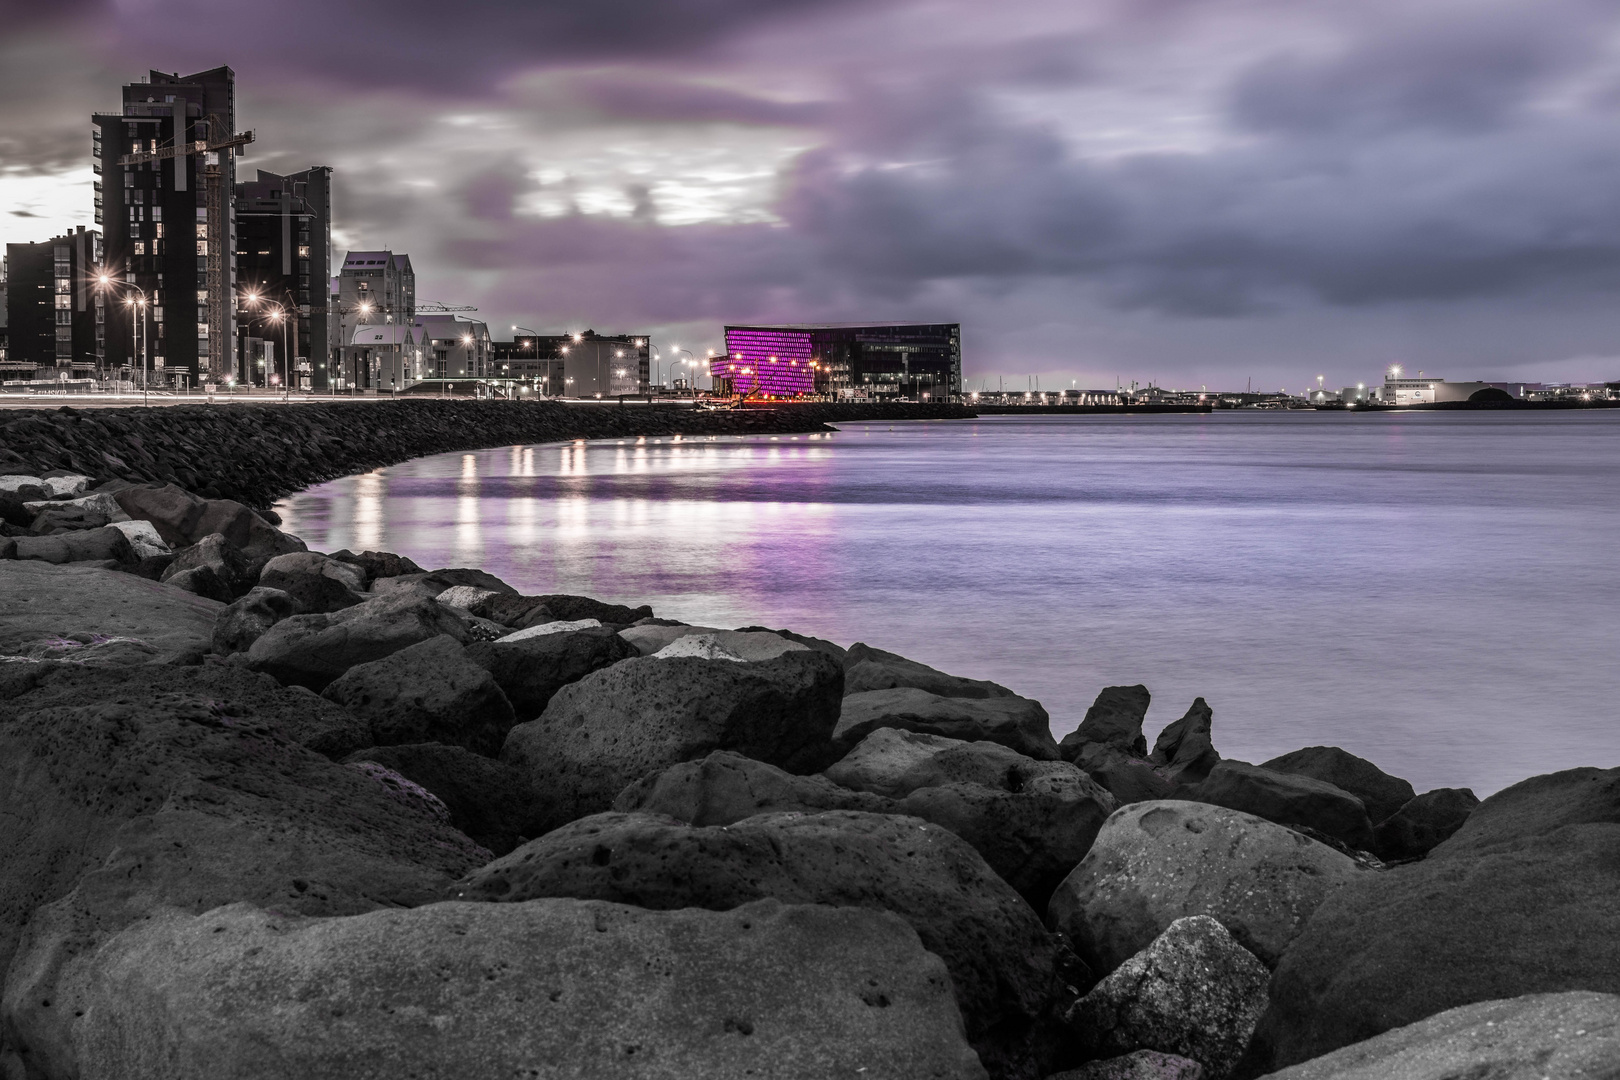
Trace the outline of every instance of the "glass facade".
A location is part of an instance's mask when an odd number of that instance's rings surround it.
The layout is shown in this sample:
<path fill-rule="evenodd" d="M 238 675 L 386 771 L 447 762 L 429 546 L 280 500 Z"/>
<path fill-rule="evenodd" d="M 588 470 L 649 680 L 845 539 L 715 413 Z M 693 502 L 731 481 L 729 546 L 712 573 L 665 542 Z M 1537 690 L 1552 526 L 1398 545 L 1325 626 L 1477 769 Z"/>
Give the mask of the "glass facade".
<path fill-rule="evenodd" d="M 712 359 L 709 370 L 719 389 L 738 394 L 758 393 L 775 397 L 814 394 L 836 398 L 947 399 L 961 394 L 960 325 L 954 324 L 898 324 L 726 326 L 727 355 Z"/>

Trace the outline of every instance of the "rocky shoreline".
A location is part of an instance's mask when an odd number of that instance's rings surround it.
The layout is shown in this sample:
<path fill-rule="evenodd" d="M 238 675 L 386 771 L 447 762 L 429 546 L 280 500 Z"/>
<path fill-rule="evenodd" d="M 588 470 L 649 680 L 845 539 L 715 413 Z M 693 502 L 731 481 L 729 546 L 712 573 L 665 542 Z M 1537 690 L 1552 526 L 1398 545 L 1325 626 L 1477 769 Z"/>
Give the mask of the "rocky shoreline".
<path fill-rule="evenodd" d="M 9 1080 L 320 1077 L 808 1077 L 1135 1080 L 1614 1077 L 1620 1065 L 1620 769 L 1579 769 L 1529 779 L 1480 802 L 1464 789 L 1424 792 L 1337 747 L 1309 747 L 1257 765 L 1220 757 L 1214 711 L 1202 698 L 1147 742 L 1147 687 L 1105 687 L 1076 730 L 1057 741 L 1041 703 L 859 643 L 845 646 L 780 629 L 695 627 L 582 596 L 524 594 L 477 568 L 422 569 L 401 553 L 314 552 L 248 505 L 165 483 L 15 466 L 16 461 L 81 460 L 85 450 L 58 437 L 56 450 L 10 445 L 0 477 L 0 793 L 0 1075 Z M 283 438 L 305 409 L 288 409 L 245 439 Z M 352 407 L 331 422 L 367 424 L 377 407 Z"/>

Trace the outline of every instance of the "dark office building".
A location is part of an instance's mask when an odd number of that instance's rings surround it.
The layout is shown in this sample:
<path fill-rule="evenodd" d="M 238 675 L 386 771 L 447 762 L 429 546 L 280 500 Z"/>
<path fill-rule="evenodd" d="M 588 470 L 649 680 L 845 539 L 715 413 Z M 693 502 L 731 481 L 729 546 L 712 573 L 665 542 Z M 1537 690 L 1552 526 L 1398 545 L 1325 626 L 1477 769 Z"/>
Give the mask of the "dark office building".
<path fill-rule="evenodd" d="M 77 231 L 42 243 L 6 244 L 6 323 L 8 334 L 6 356 L 0 366 L 0 379 L 30 379 L 93 378 L 101 362 L 102 336 L 107 315 L 102 295 L 94 288 L 94 272 L 100 261 L 100 233 L 80 226 Z"/>
<path fill-rule="evenodd" d="M 105 259 L 109 273 L 144 290 L 151 302 L 150 354 L 155 383 L 196 385 L 204 375 L 223 380 L 234 368 L 234 241 L 231 205 L 235 182 L 235 157 L 231 150 L 122 165 L 119 158 L 130 153 L 149 153 L 195 141 L 224 140 L 234 132 L 234 73 L 226 66 L 187 76 L 151 71 L 147 81 L 123 86 L 120 112 L 93 115 L 96 221 L 103 226 Z M 133 363 L 130 334 L 113 331 L 107 337 L 106 358 L 112 367 Z"/>
<path fill-rule="evenodd" d="M 579 334 L 545 335 L 521 335 L 511 342 L 493 341 L 493 377 L 530 380 L 542 393 L 552 396 L 607 397 L 644 393 L 651 385 L 651 349 L 648 335 L 604 335 L 589 329 Z"/>
<path fill-rule="evenodd" d="M 240 334 L 276 341 L 278 353 L 282 346 L 279 325 L 267 317 L 272 310 L 293 310 L 297 339 L 288 343 L 295 361 L 295 387 L 326 389 L 329 371 L 328 328 L 331 214 L 331 167 L 317 167 L 285 176 L 259 170 L 256 180 L 235 185 L 237 296 L 258 298 L 256 302 L 239 303 L 237 318 Z M 245 380 L 251 373 L 239 366 L 237 377 Z M 253 382 L 262 382 L 262 372 L 253 371 Z"/>
<path fill-rule="evenodd" d="M 812 393 L 838 397 L 883 397 L 947 399 L 961 394 L 960 325 L 952 324 L 902 324 L 725 326 L 727 354 L 710 360 L 710 373 L 719 389 L 745 394 L 756 392 L 773 396 L 795 396 Z"/>
<path fill-rule="evenodd" d="M 564 359 L 559 349 L 572 338 L 566 336 L 539 336 L 529 335 L 510 341 L 491 341 L 494 377 L 519 381 L 533 388 L 534 392 L 547 396 L 563 396 L 565 392 Z"/>

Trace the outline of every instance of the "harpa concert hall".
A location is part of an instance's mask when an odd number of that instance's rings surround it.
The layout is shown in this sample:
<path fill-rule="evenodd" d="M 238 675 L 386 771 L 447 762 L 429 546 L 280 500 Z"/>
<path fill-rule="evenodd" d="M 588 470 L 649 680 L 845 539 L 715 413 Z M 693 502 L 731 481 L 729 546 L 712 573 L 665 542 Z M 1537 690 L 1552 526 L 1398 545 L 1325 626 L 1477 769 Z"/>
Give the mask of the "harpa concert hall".
<path fill-rule="evenodd" d="M 726 354 L 710 360 L 710 373 L 718 390 L 737 394 L 787 398 L 813 394 L 843 398 L 948 399 L 961 393 L 960 325 L 952 324 L 906 324 L 725 326 Z"/>

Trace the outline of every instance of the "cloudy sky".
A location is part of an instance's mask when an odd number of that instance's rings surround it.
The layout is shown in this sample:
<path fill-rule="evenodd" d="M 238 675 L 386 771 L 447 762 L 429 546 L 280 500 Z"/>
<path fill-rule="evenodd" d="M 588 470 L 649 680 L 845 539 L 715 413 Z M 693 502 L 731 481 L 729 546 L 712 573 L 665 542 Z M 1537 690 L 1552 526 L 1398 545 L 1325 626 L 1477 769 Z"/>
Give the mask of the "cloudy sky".
<path fill-rule="evenodd" d="M 33 240 L 90 219 L 89 112 L 116 106 L 119 86 L 153 68 L 188 72 L 227 63 L 237 71 L 239 123 L 259 133 L 246 169 L 336 168 L 336 249 L 389 247 L 412 254 L 422 297 L 477 306 L 493 328 L 635 330 L 703 353 L 727 321 L 960 320 L 968 385 L 1114 386 L 1116 378 L 1171 385 L 1301 389 L 1320 374 L 1333 386 L 1377 379 L 1390 362 L 1450 378 L 1620 379 L 1620 5 L 1582 0 L 1361 0 L 1355 4 L 1238 0 L 579 0 L 560 2 L 287 0 L 272 6 L 201 0 L 0 0 L 0 240 Z"/>

